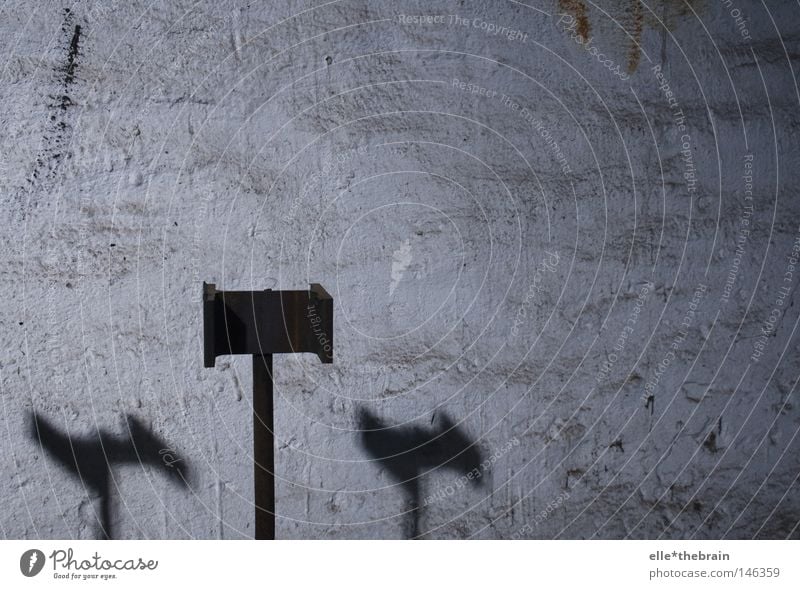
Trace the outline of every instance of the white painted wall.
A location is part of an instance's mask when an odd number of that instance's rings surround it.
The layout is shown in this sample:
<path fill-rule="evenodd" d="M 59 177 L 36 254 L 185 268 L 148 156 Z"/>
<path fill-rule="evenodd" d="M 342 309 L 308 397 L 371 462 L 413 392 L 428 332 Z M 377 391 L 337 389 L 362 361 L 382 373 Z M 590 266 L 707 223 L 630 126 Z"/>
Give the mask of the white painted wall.
<path fill-rule="evenodd" d="M 27 416 L 33 409 L 76 437 L 125 431 L 126 414 L 145 422 L 192 471 L 188 489 L 174 484 L 159 467 L 114 467 L 114 536 L 126 538 L 239 538 L 252 536 L 252 447 L 249 358 L 220 359 L 215 369 L 202 368 L 201 282 L 215 282 L 220 289 L 301 288 L 320 281 L 336 303 L 335 365 L 300 356 L 275 359 L 279 538 L 400 538 L 407 524 L 403 492 L 361 449 L 355 416 L 365 406 L 389 422 L 427 427 L 444 413 L 459 421 L 491 463 L 481 470 L 482 487 L 464 486 L 454 470 L 438 469 L 423 476 L 422 529 L 432 538 L 798 537 L 797 283 L 798 268 L 784 281 L 798 233 L 797 52 L 800 16 L 794 3 L 666 1 L 557 2 L 170 2 L 36 3 L 11 1 L 1 7 L 0 187 L 3 197 L 0 370 L 1 429 L 0 530 L 5 538 L 92 538 L 94 497 L 30 437 Z M 773 309 L 779 317 L 758 361 L 750 359 Z M 744 157 L 752 156 L 752 200 L 746 196 Z M 398 15 L 442 15 L 438 22 L 416 24 Z M 570 38 L 580 30 L 592 37 L 588 48 Z M 734 11 L 747 21 L 748 41 L 737 27 Z M 80 25 L 70 77 L 70 45 Z M 733 268 L 739 268 L 732 288 L 724 285 Z M 751 231 L 736 255 L 742 227 Z M 666 81 L 677 106 L 659 87 Z"/>

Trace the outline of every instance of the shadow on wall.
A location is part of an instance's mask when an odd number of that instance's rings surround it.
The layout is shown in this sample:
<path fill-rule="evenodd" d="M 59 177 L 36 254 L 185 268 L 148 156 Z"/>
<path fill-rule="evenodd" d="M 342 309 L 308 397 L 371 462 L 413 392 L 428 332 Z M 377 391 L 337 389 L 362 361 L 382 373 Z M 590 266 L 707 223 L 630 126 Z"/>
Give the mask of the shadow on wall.
<path fill-rule="evenodd" d="M 482 460 L 480 450 L 446 414 L 435 414 L 431 421 L 433 427 L 427 428 L 412 426 L 399 427 L 389 425 L 362 407 L 358 416 L 362 444 L 367 453 L 401 485 L 408 497 L 410 516 L 408 538 L 419 537 L 420 501 L 420 473 L 436 468 L 455 470 L 461 476 L 480 468 Z M 476 477 L 471 483 L 479 486 L 480 480 Z"/>
<path fill-rule="evenodd" d="M 110 514 L 112 466 L 136 464 L 160 467 L 176 485 L 188 486 L 188 466 L 166 443 L 155 435 L 141 422 L 132 416 L 127 416 L 127 434 L 115 435 L 100 429 L 96 435 L 79 438 L 60 431 L 40 414 L 31 411 L 29 415 L 29 435 L 60 464 L 81 481 L 84 488 L 88 487 L 100 501 L 99 509 L 95 510 L 98 526 L 97 539 L 113 539 Z"/>

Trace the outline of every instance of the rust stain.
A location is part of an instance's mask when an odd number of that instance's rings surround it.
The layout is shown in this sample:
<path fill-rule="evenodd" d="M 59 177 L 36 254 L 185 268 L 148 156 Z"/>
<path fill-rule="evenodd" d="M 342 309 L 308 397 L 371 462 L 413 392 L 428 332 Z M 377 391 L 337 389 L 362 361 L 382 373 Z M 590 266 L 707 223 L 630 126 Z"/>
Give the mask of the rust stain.
<path fill-rule="evenodd" d="M 633 0 L 633 21 L 631 34 L 633 38 L 628 53 L 628 72 L 632 74 L 637 70 L 640 61 L 641 55 L 640 45 L 642 34 L 644 18 L 642 6 L 639 0 Z"/>
<path fill-rule="evenodd" d="M 580 0 L 559 0 L 559 9 L 566 13 L 570 13 L 575 17 L 577 26 L 576 32 L 584 39 L 588 39 L 591 28 L 588 18 L 585 4 Z"/>
<path fill-rule="evenodd" d="M 597 21 L 592 25 L 587 4 L 584 0 L 558 0 L 558 8 L 562 13 L 571 15 L 575 20 L 574 25 L 570 27 L 571 31 L 581 36 L 583 40 L 589 40 L 592 29 L 596 29 L 597 42 L 609 48 L 616 46 L 618 51 L 624 51 L 628 74 L 634 73 L 640 64 L 642 55 L 641 45 L 645 31 L 651 29 L 664 36 L 666 32 L 674 30 L 681 21 L 690 21 L 695 19 L 695 13 L 700 13 L 707 4 L 707 0 L 660 0 L 649 4 L 647 9 L 641 0 L 605 0 L 601 6 L 606 15 L 599 12 L 593 14 Z M 624 32 L 609 23 L 612 19 L 624 28 Z"/>
<path fill-rule="evenodd" d="M 628 52 L 628 72 L 632 73 L 636 71 L 641 59 L 641 52 L 640 45 L 645 26 L 664 34 L 664 29 L 673 30 L 679 22 L 694 19 L 696 13 L 700 12 L 706 3 L 706 0 L 662 0 L 660 7 L 651 6 L 651 10 L 659 15 L 657 19 L 649 10 L 646 16 L 641 0 L 622 0 L 619 4 L 625 3 L 626 5 L 620 18 L 625 25 L 631 37 Z"/>

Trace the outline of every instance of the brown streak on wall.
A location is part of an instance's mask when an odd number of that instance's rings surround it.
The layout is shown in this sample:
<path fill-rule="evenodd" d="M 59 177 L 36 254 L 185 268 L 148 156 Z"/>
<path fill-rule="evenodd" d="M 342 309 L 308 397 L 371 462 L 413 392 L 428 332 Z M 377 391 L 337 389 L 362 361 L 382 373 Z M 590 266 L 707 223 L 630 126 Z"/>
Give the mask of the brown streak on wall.
<path fill-rule="evenodd" d="M 631 34 L 633 38 L 629 49 L 628 58 L 628 72 L 631 73 L 635 72 L 639 64 L 641 56 L 641 51 L 640 46 L 644 19 L 642 6 L 638 0 L 633 0 L 633 24 Z"/>
<path fill-rule="evenodd" d="M 632 74 L 638 69 L 642 55 L 641 44 L 645 29 L 652 29 L 660 32 L 665 28 L 672 32 L 681 21 L 689 22 L 695 20 L 695 13 L 699 13 L 706 4 L 706 0 L 664 0 L 648 3 L 649 9 L 644 6 L 641 0 L 607 0 L 603 2 L 589 2 L 596 10 L 594 28 L 590 22 L 588 4 L 583 0 L 558 0 L 558 8 L 561 12 L 571 14 L 575 19 L 575 33 L 581 36 L 584 40 L 589 39 L 593 27 L 600 43 L 610 49 L 613 45 L 619 50 L 625 50 L 628 72 Z M 611 21 L 616 21 L 617 25 L 611 26 Z"/>
<path fill-rule="evenodd" d="M 569 12 L 575 17 L 577 25 L 577 33 L 582 36 L 583 39 L 589 39 L 589 34 L 591 29 L 587 14 L 587 10 L 585 4 L 580 0 L 559 0 L 559 9 L 564 12 Z"/>

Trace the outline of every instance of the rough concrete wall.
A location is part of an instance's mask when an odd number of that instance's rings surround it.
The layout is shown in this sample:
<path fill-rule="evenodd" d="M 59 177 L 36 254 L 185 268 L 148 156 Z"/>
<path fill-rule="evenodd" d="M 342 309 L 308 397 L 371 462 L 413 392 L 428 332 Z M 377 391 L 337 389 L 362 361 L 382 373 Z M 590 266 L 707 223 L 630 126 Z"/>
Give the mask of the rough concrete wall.
<path fill-rule="evenodd" d="M 336 353 L 332 367 L 305 356 L 276 357 L 277 535 L 283 538 L 396 538 L 409 536 L 409 485 L 398 484 L 397 471 L 371 458 L 358 414 L 366 411 L 412 441 L 446 429 L 450 418 L 474 448 L 440 466 L 424 452 L 410 466 L 419 472 L 419 532 L 428 538 L 798 537 L 797 283 L 796 248 L 799 242 L 797 53 L 800 18 L 796 2 L 696 1 L 369 2 L 11 2 L 1 8 L 0 183 L 3 197 L 0 374 L 3 425 L 0 532 L 7 538 L 95 538 L 106 487 L 114 538 L 239 538 L 252 536 L 252 436 L 249 359 L 220 359 L 215 369 L 202 368 L 201 282 L 215 282 L 220 289 L 304 288 L 310 281 L 325 284 L 336 303 Z M 81 478 L 69 464 L 72 452 L 82 455 Z M 132 453 L 131 430 L 145 440 Z"/>

